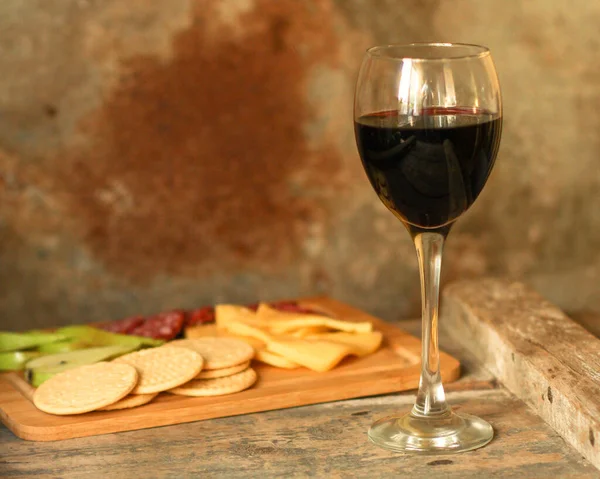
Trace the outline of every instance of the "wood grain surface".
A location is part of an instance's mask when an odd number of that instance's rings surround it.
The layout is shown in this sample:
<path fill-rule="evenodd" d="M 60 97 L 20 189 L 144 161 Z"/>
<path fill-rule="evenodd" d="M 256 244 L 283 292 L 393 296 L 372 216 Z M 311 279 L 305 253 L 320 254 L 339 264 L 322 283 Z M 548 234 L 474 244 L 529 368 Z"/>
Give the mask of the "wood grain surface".
<path fill-rule="evenodd" d="M 121 478 L 141 477 L 264 478 L 436 478 L 455 479 L 493 477 L 505 479 L 599 478 L 598 471 L 569 446 L 528 407 L 505 390 L 486 387 L 485 389 L 450 392 L 447 397 L 456 409 L 480 415 L 493 423 L 496 438 L 487 446 L 474 452 L 449 456 L 403 456 L 375 447 L 367 441 L 366 431 L 374 420 L 397 411 L 408 411 L 414 400 L 414 394 L 400 394 L 344 401 L 122 433 L 47 443 L 21 441 L 0 425 L 0 477 L 71 478 L 83 479 L 100 477 Z M 470 384 L 461 380 L 455 384 Z"/>
<path fill-rule="evenodd" d="M 21 440 L 0 424 L 0 477 L 77 478 L 113 477 L 118 478 L 143 477 L 264 478 L 278 477 L 369 478 L 422 478 L 477 479 L 488 477 L 508 479 L 599 478 L 600 474 L 527 406 L 501 387 L 488 370 L 481 366 L 472 353 L 442 331 L 440 341 L 442 348 L 460 360 L 463 373 L 460 379 L 445 386 L 450 404 L 464 411 L 478 414 L 493 423 L 495 439 L 483 449 L 454 456 L 403 456 L 379 449 L 367 442 L 366 431 L 373 420 L 398 411 L 408 411 L 414 400 L 414 392 L 350 400 L 128 432 L 53 442 L 30 442 Z M 416 336 L 420 331 L 420 320 L 406 320 L 397 325 Z"/>
<path fill-rule="evenodd" d="M 441 324 L 452 338 L 466 348 L 511 391 L 525 402 L 568 442 L 596 466 L 600 468 L 600 340 L 569 318 L 560 310 L 524 284 L 499 279 L 458 282 L 449 286 L 444 292 Z"/>
<path fill-rule="evenodd" d="M 4 423 L 18 436 L 25 439 L 40 441 L 50 441 L 147 428 L 298 406 L 414 389 L 418 386 L 420 370 L 420 341 L 397 327 L 343 304 L 327 298 L 313 298 L 302 302 L 324 310 L 338 318 L 354 321 L 373 321 L 375 329 L 384 332 L 384 343 L 376 353 L 362 358 L 349 358 L 331 371 L 324 373 L 316 373 L 306 369 L 286 370 L 259 364 L 254 365 L 260 378 L 254 387 L 240 393 L 217 397 L 193 398 L 162 393 L 150 403 L 137 408 L 114 411 L 102 411 L 70 416 L 56 416 L 40 412 L 30 401 L 31 389 L 17 373 L 10 373 L 0 376 L 0 415 Z M 443 379 L 448 382 L 458 379 L 460 366 L 459 362 L 447 354 L 441 354 L 441 370 Z"/>

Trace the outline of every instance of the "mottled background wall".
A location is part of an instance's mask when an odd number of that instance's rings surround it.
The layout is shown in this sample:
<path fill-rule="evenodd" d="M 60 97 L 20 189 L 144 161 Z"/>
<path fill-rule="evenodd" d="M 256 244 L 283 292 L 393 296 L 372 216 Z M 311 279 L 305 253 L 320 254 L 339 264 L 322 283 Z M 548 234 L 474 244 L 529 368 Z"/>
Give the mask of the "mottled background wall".
<path fill-rule="evenodd" d="M 405 230 L 379 202 L 367 182 L 356 154 L 351 121 L 353 85 L 364 48 L 379 42 L 460 41 L 485 43 L 493 50 L 505 97 L 505 130 L 497 167 L 479 201 L 455 228 L 446 248 L 445 280 L 487 274 L 505 274 L 524 278 L 568 311 L 600 309 L 600 3 L 553 0 L 505 1 L 455 0 L 55 0 L 1 0 L 0 5 L 0 312 L 2 327 L 13 328 L 90 321 L 222 301 L 250 301 L 325 292 L 390 319 L 418 312 L 419 284 L 413 247 Z"/>

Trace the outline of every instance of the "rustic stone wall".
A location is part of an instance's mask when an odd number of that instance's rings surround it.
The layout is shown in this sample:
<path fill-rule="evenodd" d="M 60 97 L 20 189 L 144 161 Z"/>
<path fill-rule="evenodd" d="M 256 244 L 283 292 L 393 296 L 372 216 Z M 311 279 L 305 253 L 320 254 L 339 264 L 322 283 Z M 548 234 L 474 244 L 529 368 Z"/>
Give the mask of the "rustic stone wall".
<path fill-rule="evenodd" d="M 505 129 L 497 167 L 477 204 L 455 227 L 446 249 L 444 280 L 498 273 L 523 278 L 556 303 L 569 310 L 600 310 L 600 217 L 597 204 L 600 200 L 600 36 L 600 3 L 548 0 L 485 2 L 474 0 L 244 0 L 3 0 L 0 4 L 0 314 L 3 328 L 12 329 L 96 320 L 222 301 L 245 301 L 327 293 L 390 319 L 418 312 L 419 287 L 415 256 L 409 236 L 373 194 L 356 155 L 352 127 L 352 98 L 355 75 L 365 48 L 376 43 L 438 40 L 483 43 L 491 47 L 500 74 L 505 101 Z"/>

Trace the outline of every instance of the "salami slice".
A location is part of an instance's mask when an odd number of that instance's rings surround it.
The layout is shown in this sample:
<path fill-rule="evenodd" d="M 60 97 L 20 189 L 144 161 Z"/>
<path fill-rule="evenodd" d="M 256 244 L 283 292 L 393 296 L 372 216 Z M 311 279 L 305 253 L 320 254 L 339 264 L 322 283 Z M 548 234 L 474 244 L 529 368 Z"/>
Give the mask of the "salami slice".
<path fill-rule="evenodd" d="M 176 337 L 181 331 L 184 325 L 185 316 L 182 311 L 173 311 L 171 312 L 161 313 L 148 318 L 129 333 L 129 334 L 148 337 L 156 339 L 170 340 Z"/>
<path fill-rule="evenodd" d="M 135 316 L 133 317 L 125 318 L 120 320 L 112 321 L 108 322 L 98 325 L 98 328 L 107 331 L 115 333 L 124 334 L 130 334 L 130 332 L 142 324 L 146 320 L 141 316 Z"/>
<path fill-rule="evenodd" d="M 195 310 L 189 311 L 186 317 L 185 326 L 192 326 L 204 324 L 211 323 L 215 321 L 215 312 L 213 307 L 207 306 Z"/>

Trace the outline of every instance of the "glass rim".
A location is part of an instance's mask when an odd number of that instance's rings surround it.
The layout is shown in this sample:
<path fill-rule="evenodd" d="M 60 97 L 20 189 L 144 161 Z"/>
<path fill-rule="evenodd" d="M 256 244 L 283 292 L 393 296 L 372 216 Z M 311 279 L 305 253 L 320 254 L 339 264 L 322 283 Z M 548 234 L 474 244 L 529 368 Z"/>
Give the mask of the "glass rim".
<path fill-rule="evenodd" d="M 394 61 L 401 61 L 410 60 L 420 62 L 433 62 L 484 58 L 490 55 L 490 51 L 488 47 L 482 45 L 466 43 L 442 42 L 415 42 L 403 44 L 385 44 L 372 46 L 366 50 L 366 54 L 372 58 Z M 417 50 L 422 48 L 436 49 L 440 52 L 440 56 L 435 56 L 430 58 L 417 55 L 412 55 L 408 54 L 402 55 L 394 55 L 389 52 L 395 49 L 400 50 L 404 49 L 408 50 L 412 49 Z M 470 50 L 462 54 L 443 54 L 444 50 L 448 52 L 459 48 Z"/>

